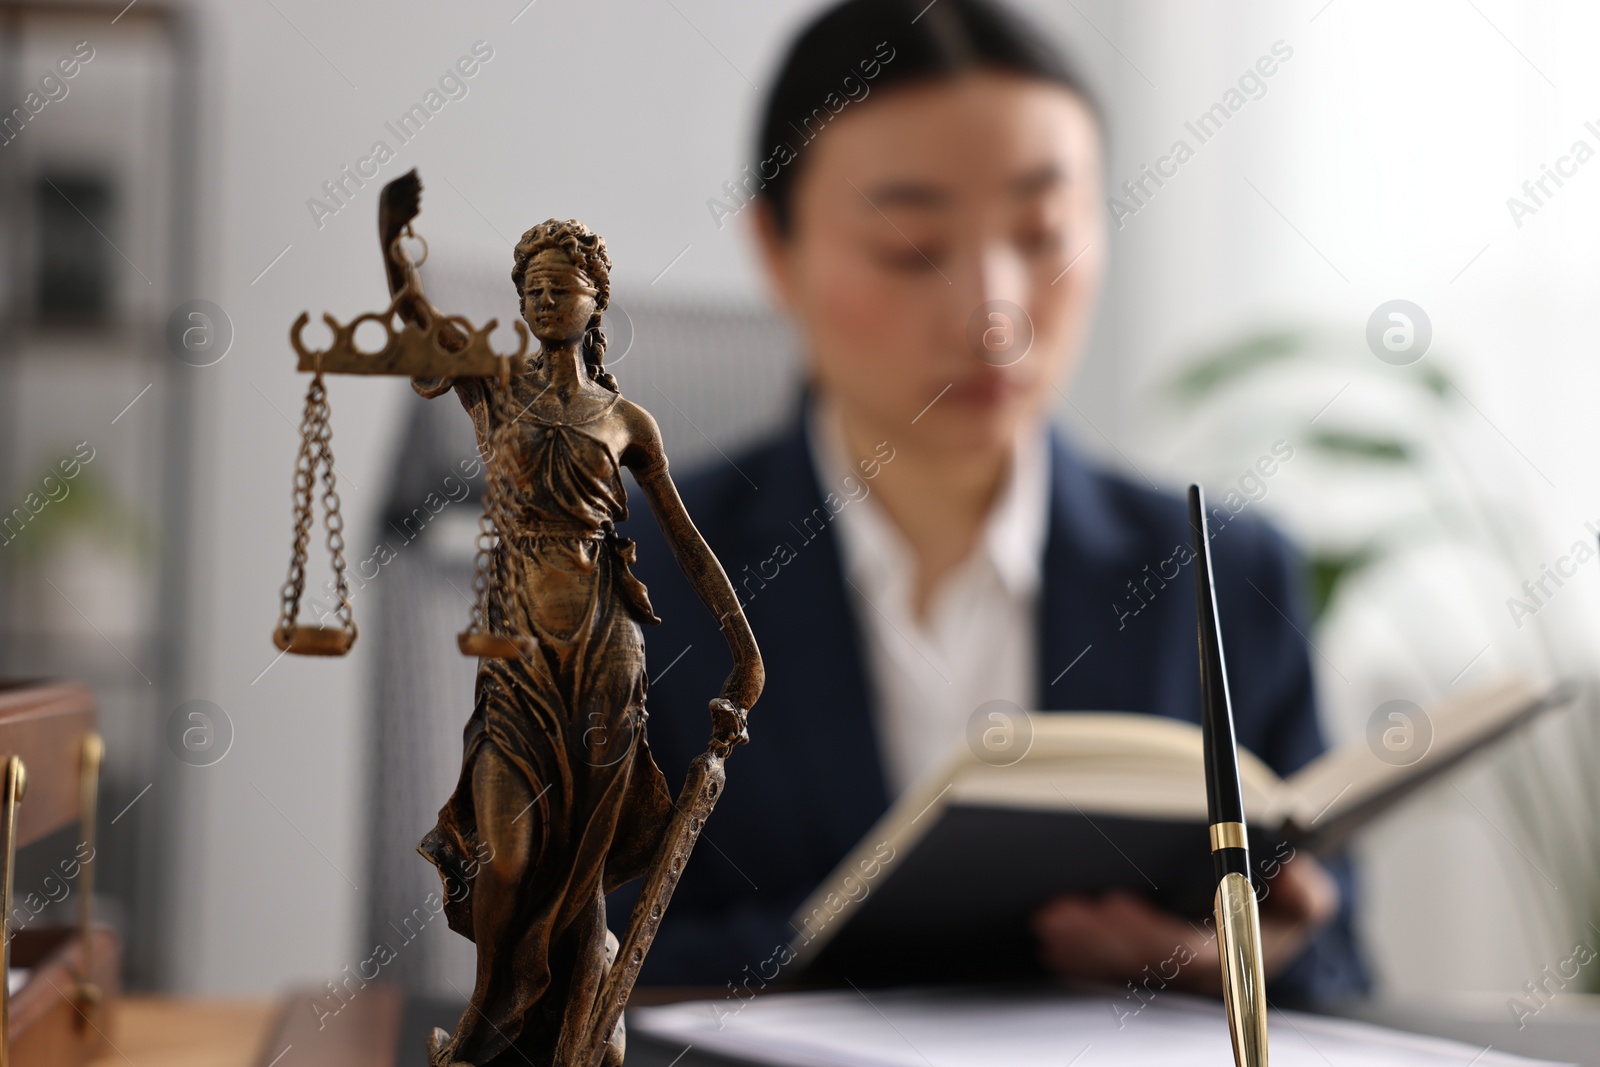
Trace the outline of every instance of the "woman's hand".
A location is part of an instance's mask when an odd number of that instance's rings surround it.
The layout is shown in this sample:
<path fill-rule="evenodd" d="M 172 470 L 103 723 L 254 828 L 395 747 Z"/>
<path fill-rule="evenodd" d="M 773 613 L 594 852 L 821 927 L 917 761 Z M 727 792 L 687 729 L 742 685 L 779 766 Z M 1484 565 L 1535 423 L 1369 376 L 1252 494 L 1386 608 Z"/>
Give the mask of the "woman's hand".
<path fill-rule="evenodd" d="M 1034 912 L 1033 929 L 1040 941 L 1040 957 L 1051 970 L 1064 977 L 1116 982 L 1156 979 L 1158 986 L 1218 994 L 1222 984 L 1213 922 L 1193 923 L 1159 909 L 1135 894 L 1118 891 L 1096 898 L 1080 895 L 1058 897 Z M 1261 905 L 1263 965 L 1267 978 L 1275 976 L 1299 955 L 1314 934 L 1333 918 L 1339 907 L 1339 888 L 1329 873 L 1310 855 L 1297 854 L 1281 864 Z"/>

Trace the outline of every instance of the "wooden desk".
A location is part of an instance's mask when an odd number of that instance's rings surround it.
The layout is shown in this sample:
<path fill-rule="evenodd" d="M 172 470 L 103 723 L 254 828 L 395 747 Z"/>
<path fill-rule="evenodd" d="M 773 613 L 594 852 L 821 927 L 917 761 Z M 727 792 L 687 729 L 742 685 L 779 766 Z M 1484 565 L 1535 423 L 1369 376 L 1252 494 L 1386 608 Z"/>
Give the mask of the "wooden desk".
<path fill-rule="evenodd" d="M 264 1039 L 280 1008 L 274 999 L 228 1001 L 154 997 L 127 997 L 117 1002 L 114 1034 L 115 1049 L 94 1062 L 93 1067 L 182 1067 L 266 1067 L 258 1062 Z"/>

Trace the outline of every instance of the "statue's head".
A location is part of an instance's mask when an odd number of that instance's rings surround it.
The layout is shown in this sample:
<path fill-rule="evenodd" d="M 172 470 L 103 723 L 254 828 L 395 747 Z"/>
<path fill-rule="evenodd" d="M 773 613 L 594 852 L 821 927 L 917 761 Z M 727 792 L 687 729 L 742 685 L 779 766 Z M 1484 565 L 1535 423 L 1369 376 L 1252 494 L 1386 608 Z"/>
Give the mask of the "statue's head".
<path fill-rule="evenodd" d="M 576 220 L 559 221 L 552 218 L 529 229 L 516 246 L 512 279 L 518 290 L 523 316 L 534 336 L 544 345 L 569 344 L 580 339 L 591 376 L 614 389 L 615 382 L 602 370 L 606 339 L 599 328 L 603 312 L 608 305 L 610 262 L 603 239 Z"/>

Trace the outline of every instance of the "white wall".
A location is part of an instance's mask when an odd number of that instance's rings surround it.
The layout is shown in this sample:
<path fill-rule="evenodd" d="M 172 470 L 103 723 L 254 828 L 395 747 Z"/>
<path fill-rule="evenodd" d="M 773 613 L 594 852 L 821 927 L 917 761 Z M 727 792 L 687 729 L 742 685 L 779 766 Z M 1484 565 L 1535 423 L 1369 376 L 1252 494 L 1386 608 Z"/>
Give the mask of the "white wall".
<path fill-rule="evenodd" d="M 1298 4 L 1140 4 L 1126 20 L 1129 53 L 1160 87 L 1123 79 L 1127 107 L 1112 173 L 1121 179 L 1154 155 L 1277 39 L 1296 49 L 1260 100 L 1249 103 L 1113 240 L 1119 268 L 1138 287 L 1113 306 L 1130 368 L 1129 399 L 1193 345 L 1253 322 L 1315 317 L 1359 329 L 1379 302 L 1405 296 L 1427 309 L 1435 326 L 1434 351 L 1460 368 L 1473 400 L 1560 489 L 1550 502 L 1575 514 L 1596 503 L 1588 459 L 1594 440 L 1586 404 L 1600 370 L 1573 350 L 1593 333 L 1592 286 L 1600 260 L 1580 235 L 1590 232 L 1600 207 L 1600 167 L 1582 169 L 1547 207 L 1515 228 L 1504 201 L 1581 136 L 1600 147 L 1582 123 L 1596 118 L 1596 72 L 1577 49 L 1596 32 L 1592 7 L 1568 4 L 1460 4 L 1309 0 Z"/>

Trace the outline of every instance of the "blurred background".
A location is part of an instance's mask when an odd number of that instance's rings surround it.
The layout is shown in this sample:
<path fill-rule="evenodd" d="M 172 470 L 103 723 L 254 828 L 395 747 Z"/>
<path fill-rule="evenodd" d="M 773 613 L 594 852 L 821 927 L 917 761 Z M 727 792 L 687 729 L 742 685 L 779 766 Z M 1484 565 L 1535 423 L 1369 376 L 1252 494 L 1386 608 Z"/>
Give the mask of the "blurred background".
<path fill-rule="evenodd" d="M 785 326 L 772 314 L 730 184 L 749 158 L 760 92 L 792 30 L 819 6 L 810 0 L 488 0 L 467 4 L 206 0 L 192 3 L 0 3 L 0 671 L 72 676 L 94 688 L 110 747 L 101 810 L 103 908 L 123 926 L 131 985 L 234 995 L 334 979 L 434 884 L 411 849 L 453 784 L 472 666 L 455 654 L 452 635 L 465 619 L 474 507 L 441 512 L 414 546 L 357 587 L 354 611 L 365 637 L 346 661 L 280 657 L 270 643 L 291 537 L 291 484 L 305 380 L 295 373 L 287 326 L 302 310 L 348 318 L 387 302 L 374 238 L 377 187 L 415 166 L 424 182 L 430 294 L 441 307 L 477 317 L 514 316 L 509 245 L 527 226 L 548 216 L 581 218 L 607 238 L 615 263 L 611 366 L 625 392 L 656 412 L 678 469 L 732 451 L 784 409 L 796 360 Z M 1171 487 L 1196 477 L 1292 533 L 1312 564 L 1325 727 L 1335 742 L 1365 738 L 1379 708 L 1393 699 L 1426 704 L 1512 668 L 1575 680 L 1581 699 L 1416 798 L 1358 845 L 1365 871 L 1364 934 L 1383 990 L 1516 993 L 1579 943 L 1600 946 L 1600 757 L 1594 662 L 1600 635 L 1599 493 L 1600 73 L 1591 56 L 1600 9 L 1509 0 L 1021 1 L 1089 71 L 1107 109 L 1110 281 L 1088 354 L 1059 415 L 1082 445 L 1137 477 Z M 455 404 L 419 402 L 402 381 L 335 380 L 330 389 L 348 558 L 366 561 L 380 542 L 410 546 L 405 520 L 472 444 Z M 393 977 L 437 993 L 450 975 L 470 976 L 470 946 L 437 923 L 396 963 Z M 1221 101 L 1229 115 L 1202 140 L 1189 128 Z M 1249 472 L 1284 442 L 1293 451 L 1269 479 Z M 1259 57 L 1273 55 L 1276 73 L 1244 86 Z M 312 596 L 327 578 L 313 534 Z M 462 56 L 473 74 L 440 84 Z"/>

